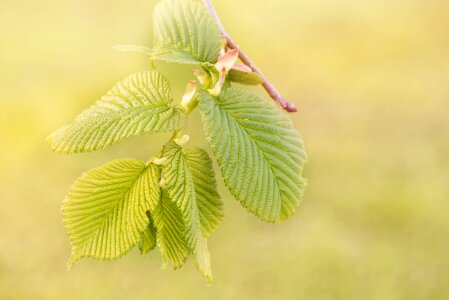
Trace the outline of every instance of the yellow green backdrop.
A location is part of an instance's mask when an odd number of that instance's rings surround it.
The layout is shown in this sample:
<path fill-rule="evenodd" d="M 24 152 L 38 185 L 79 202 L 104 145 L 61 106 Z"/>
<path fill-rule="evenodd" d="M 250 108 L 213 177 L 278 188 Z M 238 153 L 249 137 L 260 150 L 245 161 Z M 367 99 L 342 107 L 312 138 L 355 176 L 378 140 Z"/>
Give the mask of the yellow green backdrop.
<path fill-rule="evenodd" d="M 304 138 L 309 156 L 305 171 L 309 184 L 305 198 L 296 216 L 277 226 L 262 223 L 239 206 L 219 181 L 225 204 L 226 219 L 209 241 L 215 280 L 210 288 L 190 261 L 181 271 L 161 270 L 162 262 L 158 252 L 142 258 L 137 250 L 116 262 L 80 261 L 68 272 L 65 265 L 70 253 L 70 244 L 63 228 L 60 207 L 67 189 L 80 174 L 113 158 L 132 157 L 147 159 L 159 149 L 164 139 L 159 136 L 139 137 L 93 154 L 66 156 L 52 154 L 44 139 L 48 133 L 71 120 L 83 108 L 91 104 L 116 82 L 131 72 L 148 68 L 146 58 L 138 54 L 115 52 L 111 46 L 119 44 L 151 45 L 153 0 L 77 0 L 1 0 L 0 8 L 0 299 L 379 299 L 449 299 L 449 116 L 449 1 L 395 0 L 390 1 L 346 0 L 285 0 L 279 1 L 239 0 L 214 0 L 215 5 L 228 31 L 262 69 L 285 96 L 299 107 L 299 112 L 291 115 Z M 188 67 L 180 71 L 161 63 L 160 68 L 175 83 L 175 95 L 179 97 L 189 76 Z M 200 122 L 190 122 L 187 132 L 192 136 L 191 144 L 206 145 Z"/>

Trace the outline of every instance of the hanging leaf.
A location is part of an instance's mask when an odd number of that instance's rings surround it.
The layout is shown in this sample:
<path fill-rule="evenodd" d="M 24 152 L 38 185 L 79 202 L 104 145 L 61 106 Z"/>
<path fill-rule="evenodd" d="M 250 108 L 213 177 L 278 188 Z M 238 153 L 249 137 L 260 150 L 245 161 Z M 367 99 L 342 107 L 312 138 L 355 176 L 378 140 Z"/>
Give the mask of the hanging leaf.
<path fill-rule="evenodd" d="M 210 168 L 209 162 L 201 150 L 195 149 L 184 152 L 181 146 L 174 142 L 170 142 L 164 147 L 163 156 L 168 159 L 163 168 L 163 178 L 167 185 L 168 190 L 172 199 L 182 211 L 184 220 L 186 225 L 186 239 L 188 247 L 194 256 L 197 267 L 206 277 L 211 282 L 212 276 L 210 265 L 210 256 L 207 246 L 206 236 L 215 229 L 216 225 L 222 218 L 222 204 L 216 191 L 215 178 L 207 169 Z M 201 163 L 200 169 L 207 172 L 203 174 L 198 174 L 199 170 L 193 170 L 189 168 L 197 163 Z"/>
<path fill-rule="evenodd" d="M 163 132 L 181 129 L 185 126 L 185 114 L 182 108 L 171 104 L 173 100 L 169 83 L 158 71 L 146 71 L 128 76 L 125 80 L 121 81 L 104 96 L 92 106 L 81 113 L 73 123 L 63 127 L 51 134 L 48 139 L 53 151 L 66 154 L 95 151 L 119 142 L 125 138 L 132 136 L 159 132 Z"/>
<path fill-rule="evenodd" d="M 157 230 L 157 244 L 165 261 L 169 261 L 172 263 L 174 270 L 180 268 L 186 260 L 189 254 L 189 250 L 185 238 L 185 233 L 186 229 L 182 213 L 174 202 L 170 198 L 168 191 L 162 190 L 160 200 L 152 213 L 154 224 Z"/>
<path fill-rule="evenodd" d="M 306 156 L 301 138 L 293 127 L 289 118 L 270 102 L 250 91 L 238 88 L 228 87 L 222 91 L 218 97 L 214 97 L 203 90 L 199 95 L 199 105 L 205 130 L 211 147 L 218 161 L 226 184 L 235 198 L 239 200 L 243 206 L 263 220 L 271 222 L 279 222 L 291 216 L 295 211 L 303 195 L 304 183 L 301 175 Z"/>
<path fill-rule="evenodd" d="M 194 185 L 202 230 L 204 236 L 207 237 L 216 230 L 217 226 L 224 219 L 223 206 L 223 202 L 218 192 L 212 161 L 206 151 L 197 147 L 185 149 L 184 154 L 187 166 L 191 174 Z"/>

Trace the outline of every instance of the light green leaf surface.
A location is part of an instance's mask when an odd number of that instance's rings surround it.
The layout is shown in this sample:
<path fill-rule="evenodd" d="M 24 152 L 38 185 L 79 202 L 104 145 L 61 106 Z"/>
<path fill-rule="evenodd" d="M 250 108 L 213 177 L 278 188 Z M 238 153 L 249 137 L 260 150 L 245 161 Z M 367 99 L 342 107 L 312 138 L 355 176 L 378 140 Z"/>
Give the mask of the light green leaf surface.
<path fill-rule="evenodd" d="M 53 151 L 67 154 L 93 151 L 98 150 L 119 142 L 125 138 L 132 136 L 158 132 L 165 132 L 179 129 L 185 126 L 185 114 L 183 108 L 172 106 L 172 96 L 169 83 L 161 74 L 155 71 L 146 71 L 129 75 L 125 80 L 121 81 L 104 96 L 92 106 L 81 113 L 72 124 L 63 127 L 50 135 L 48 139 Z"/>
<path fill-rule="evenodd" d="M 301 175 L 306 156 L 303 143 L 288 117 L 284 114 L 271 102 L 250 91 L 231 87 L 227 87 L 216 99 L 203 90 L 200 94 L 199 102 L 202 118 L 207 137 L 220 166 L 226 184 L 236 199 L 240 201 L 243 206 L 263 220 L 271 222 L 279 222 L 291 216 L 295 211 L 303 195 L 305 183 Z"/>
<path fill-rule="evenodd" d="M 106 260 L 115 259 L 123 255 L 138 243 L 143 232 L 150 223 L 146 212 L 156 205 L 154 201 L 160 187 L 154 185 L 151 179 L 158 176 L 158 168 L 152 164 L 146 166 L 143 162 L 131 159 L 124 159 L 112 161 L 102 166 L 87 172 L 77 179 L 69 191 L 62 210 L 65 226 L 72 243 L 72 254 L 69 262 L 69 266 L 82 257 L 89 257 Z"/>
<path fill-rule="evenodd" d="M 149 212 L 147 212 L 147 215 L 149 219 L 149 223 L 142 233 L 141 234 L 139 244 L 139 248 L 140 250 L 142 255 L 146 255 L 147 254 L 156 247 L 156 237 L 157 235 L 152 218 Z"/>
<path fill-rule="evenodd" d="M 164 0 L 156 6 L 153 19 L 156 44 L 153 59 L 178 63 L 198 65 L 204 63 L 215 63 L 223 44 L 219 27 L 204 6 L 197 2 L 192 0 Z"/>
<path fill-rule="evenodd" d="M 186 229 L 182 213 L 175 203 L 170 198 L 168 191 L 162 189 L 160 200 L 155 208 L 152 212 L 152 215 L 155 227 L 157 230 L 157 244 L 160 250 L 162 256 L 165 261 L 170 261 L 175 269 L 180 268 L 186 260 L 189 254 L 189 250 L 185 238 L 185 233 Z"/>
<path fill-rule="evenodd" d="M 206 234 L 203 234 L 203 230 L 207 232 L 215 227 L 212 225 L 205 230 L 202 227 L 200 207 L 205 200 L 198 200 L 206 194 L 198 196 L 202 191 L 199 188 L 200 186 L 206 188 L 203 183 L 213 183 L 215 179 L 203 179 L 209 175 L 205 174 L 199 175 L 190 169 L 196 162 L 201 161 L 203 157 L 195 150 L 184 153 L 181 147 L 173 142 L 171 142 L 164 147 L 163 156 L 168 159 L 163 168 L 163 177 L 166 183 L 172 199 L 182 211 L 186 226 L 186 238 L 187 244 L 190 250 L 194 255 L 197 268 L 203 273 L 210 282 L 212 277 L 210 262 L 210 255 L 207 246 Z M 213 198 L 211 204 L 217 201 L 217 197 L 214 184 L 212 184 L 208 189 Z M 210 224 L 215 224 L 216 220 L 220 220 L 221 215 L 219 214 L 211 218 Z M 220 212 L 220 207 L 208 211 L 210 212 Z M 206 210 L 203 216 L 207 217 Z M 202 169 L 209 167 L 206 165 Z"/>
<path fill-rule="evenodd" d="M 196 200 L 199 212 L 200 222 L 201 222 L 203 235 L 207 237 L 216 230 L 217 226 L 224 219 L 223 206 L 223 202 L 218 192 L 212 161 L 206 151 L 197 147 L 193 147 L 185 150 L 184 154 L 187 166 L 192 176 L 192 178 L 196 195 Z"/>

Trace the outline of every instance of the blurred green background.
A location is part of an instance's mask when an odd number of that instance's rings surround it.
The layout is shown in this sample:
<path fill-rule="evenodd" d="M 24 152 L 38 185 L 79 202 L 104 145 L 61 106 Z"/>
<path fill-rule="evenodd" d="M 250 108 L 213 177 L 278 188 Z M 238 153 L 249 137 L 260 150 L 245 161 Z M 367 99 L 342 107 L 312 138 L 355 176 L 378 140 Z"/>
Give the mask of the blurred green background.
<path fill-rule="evenodd" d="M 246 212 L 225 190 L 220 177 L 220 186 L 225 202 L 226 219 L 210 240 L 214 278 L 213 286 L 209 287 L 190 261 L 181 271 L 161 270 L 161 257 L 156 251 L 143 258 L 135 251 L 115 262 L 79 261 L 70 272 L 65 267 L 71 248 L 62 224 L 60 209 L 66 190 L 81 173 L 114 158 L 131 157 L 146 159 L 157 151 L 167 135 L 138 137 L 94 154 L 64 156 L 51 153 L 44 139 L 51 131 L 72 120 L 79 111 L 92 103 L 114 84 L 129 73 L 147 68 L 146 58 L 138 54 L 115 52 L 111 47 L 118 44 L 151 45 L 153 0 L 77 0 L 44 0 L 22 1 L 0 0 L 0 299 L 384 299 L 449 299 L 449 22 L 449 1 L 397 0 L 383 1 L 353 0 L 213 1 L 230 34 L 264 71 L 285 96 L 299 106 L 300 112 L 291 115 L 305 140 L 309 156 L 305 171 L 309 184 L 304 201 L 294 217 L 278 225 L 265 224 Z M 188 67 L 180 71 L 161 64 L 160 70 L 174 81 L 175 95 L 179 97 L 189 76 Z M 206 145 L 196 113 L 187 131 L 193 137 L 191 144 Z"/>

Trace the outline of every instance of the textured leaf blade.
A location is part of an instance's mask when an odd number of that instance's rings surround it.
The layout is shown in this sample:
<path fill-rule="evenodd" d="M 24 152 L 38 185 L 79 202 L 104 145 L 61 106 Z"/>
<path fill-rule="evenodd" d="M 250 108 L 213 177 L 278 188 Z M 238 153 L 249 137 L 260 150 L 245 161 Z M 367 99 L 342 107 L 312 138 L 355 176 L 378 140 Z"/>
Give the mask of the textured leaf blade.
<path fill-rule="evenodd" d="M 218 161 L 226 184 L 236 199 L 240 201 L 242 205 L 261 219 L 270 222 L 278 222 L 291 216 L 302 198 L 305 183 L 301 175 L 306 158 L 303 143 L 288 117 L 269 101 L 250 91 L 231 87 L 227 87 L 216 99 L 203 90 L 199 98 L 199 105 L 205 130 L 211 147 Z"/>
<path fill-rule="evenodd" d="M 157 243 L 156 242 L 156 235 L 157 235 L 152 218 L 149 212 L 147 212 L 147 215 L 149 219 L 149 223 L 141 234 L 139 244 L 139 248 L 141 252 L 142 256 L 147 254 L 156 247 Z"/>
<path fill-rule="evenodd" d="M 199 214 L 203 235 L 207 237 L 216 230 L 217 226 L 224 219 L 223 206 L 223 202 L 218 192 L 212 161 L 206 151 L 196 147 L 185 150 L 185 159 L 193 180 Z"/>
<path fill-rule="evenodd" d="M 168 81 L 159 73 L 155 71 L 147 71 L 133 74 L 120 82 L 92 106 L 81 113 L 72 124 L 63 127 L 50 135 L 48 139 L 53 151 L 66 154 L 95 151 L 117 143 L 130 136 L 177 130 L 185 126 L 185 114 L 183 109 L 170 105 L 173 99 Z"/>
<path fill-rule="evenodd" d="M 182 213 L 175 203 L 170 199 L 170 195 L 166 190 L 162 190 L 160 200 L 155 208 L 152 212 L 155 227 L 157 231 L 157 244 L 165 261 L 170 261 L 175 269 L 180 268 L 184 263 L 189 255 L 189 251 L 187 245 L 184 234 L 186 230 Z"/>
<path fill-rule="evenodd" d="M 208 12 L 205 7 L 194 1 L 190 0 L 164 0 L 156 6 L 153 18 L 156 44 L 156 48 L 165 49 L 170 49 L 171 54 L 153 56 L 156 59 L 161 58 L 162 60 L 180 63 L 194 64 L 203 63 L 215 63 L 223 43 L 218 25 Z"/>
<path fill-rule="evenodd" d="M 184 154 L 181 147 L 173 142 L 171 142 L 164 147 L 163 156 L 168 159 L 163 168 L 163 179 L 165 180 L 171 198 L 181 210 L 186 226 L 186 239 L 189 249 L 194 255 L 197 268 L 203 273 L 210 282 L 212 277 L 210 262 L 210 255 L 207 246 L 207 242 L 203 235 L 201 224 L 200 216 L 195 189 L 194 179 L 190 171 Z"/>
<path fill-rule="evenodd" d="M 72 254 L 69 262 L 69 266 L 82 257 L 91 257 L 97 259 L 110 260 L 115 259 L 125 254 L 140 241 L 141 234 L 149 223 L 146 212 L 155 206 L 148 191 L 157 191 L 158 187 L 153 186 L 148 178 L 154 176 L 158 169 L 150 164 L 147 168 L 142 161 L 127 159 L 113 161 L 87 172 L 77 179 L 69 191 L 62 209 L 65 226 L 72 243 Z"/>

